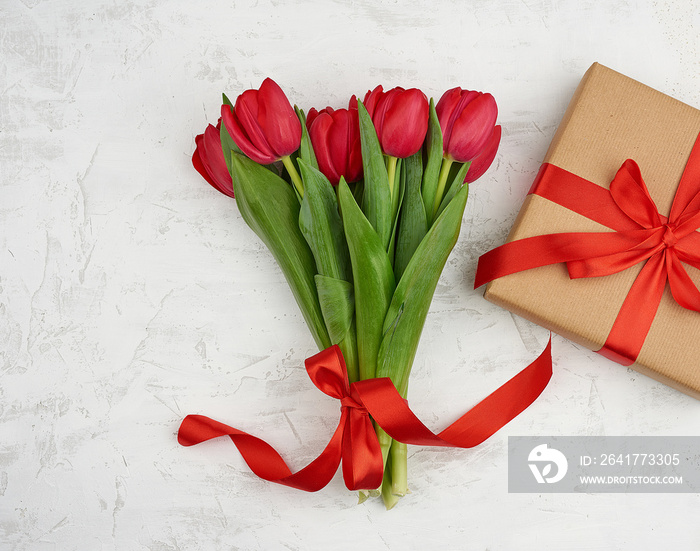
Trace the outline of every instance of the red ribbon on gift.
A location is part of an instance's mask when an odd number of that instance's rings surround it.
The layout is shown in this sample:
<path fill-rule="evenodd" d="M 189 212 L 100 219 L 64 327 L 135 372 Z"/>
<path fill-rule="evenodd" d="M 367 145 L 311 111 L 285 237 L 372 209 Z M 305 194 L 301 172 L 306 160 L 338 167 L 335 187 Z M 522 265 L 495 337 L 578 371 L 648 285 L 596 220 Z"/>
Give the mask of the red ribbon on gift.
<path fill-rule="evenodd" d="M 552 376 L 551 339 L 543 353 L 531 364 L 471 409 L 456 421 L 437 435 L 433 433 L 414 415 L 389 378 L 375 378 L 348 384 L 347 369 L 339 347 L 333 346 L 306 360 L 307 374 L 322 392 L 341 401 L 341 417 L 337 428 L 327 446 L 317 458 L 300 471 L 293 473 L 276 450 L 264 441 L 247 433 L 200 415 L 189 415 L 183 421 L 178 432 L 178 442 L 187 447 L 216 437 L 229 436 L 253 472 L 262 479 L 307 491 L 316 491 L 327 485 L 334 475 L 342 459 L 343 477 L 348 490 L 377 489 L 382 482 L 383 460 L 372 419 L 394 439 L 408 444 L 470 448 L 480 444 L 528 407 L 543 391 Z"/>
<path fill-rule="evenodd" d="M 552 164 L 542 165 L 531 192 L 610 228 L 613 232 L 583 232 L 550 234 L 513 241 L 486 253 L 479 260 L 474 288 L 500 277 L 536 267 L 565 262 L 571 278 L 596 277 L 617 273 L 640 263 L 645 263 L 627 295 L 603 347 L 597 352 L 624 365 L 630 365 L 636 361 L 654 319 L 668 281 L 674 300 L 684 308 L 700 312 L 700 292 L 687 274 L 683 262 L 700 270 L 700 206 L 700 133 L 696 140 L 679 183 L 669 216 L 661 216 L 648 191 L 637 164 L 631 158 L 624 162 L 611 183 L 608 190 Z"/>

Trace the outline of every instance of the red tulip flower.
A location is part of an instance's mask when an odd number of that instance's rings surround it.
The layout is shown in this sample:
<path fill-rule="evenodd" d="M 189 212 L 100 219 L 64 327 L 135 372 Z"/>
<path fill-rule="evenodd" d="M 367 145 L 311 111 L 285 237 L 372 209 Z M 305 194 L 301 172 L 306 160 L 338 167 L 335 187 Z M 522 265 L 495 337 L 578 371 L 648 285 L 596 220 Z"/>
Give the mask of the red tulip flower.
<path fill-rule="evenodd" d="M 436 110 L 443 135 L 443 146 L 444 156 L 451 160 L 463 163 L 473 160 L 482 150 L 492 135 L 497 116 L 497 106 L 495 100 L 491 94 L 454 88 L 444 93 L 436 106 Z"/>
<path fill-rule="evenodd" d="M 216 127 L 210 124 L 206 129 L 204 133 L 196 136 L 195 140 L 196 148 L 192 158 L 193 167 L 215 188 L 219 191 L 230 197 L 234 197 L 231 174 L 229 174 L 222 148 L 220 133 L 221 118 Z"/>
<path fill-rule="evenodd" d="M 300 122 L 283 91 L 272 79 L 266 78 L 261 85 L 259 90 L 247 90 L 238 97 L 233 108 L 223 104 L 221 111 L 224 124 L 233 140 L 245 155 L 259 164 L 269 164 L 288 156 L 299 148 L 302 134 Z"/>
<path fill-rule="evenodd" d="M 383 151 L 386 155 L 398 158 L 405 158 L 414 154 L 421 148 L 425 138 L 428 126 L 429 106 L 426 96 L 416 88 L 405 90 L 399 87 L 384 92 L 381 85 L 366 94 L 363 103 L 372 119 Z"/>
<path fill-rule="evenodd" d="M 358 112 L 356 108 L 333 110 L 330 106 L 319 112 L 314 109 L 310 110 L 306 120 L 310 137 L 320 170 L 335 187 L 338 183 L 342 175 L 349 184 L 361 180 L 363 172 Z"/>
<path fill-rule="evenodd" d="M 465 182 L 470 183 L 474 182 L 486 172 L 491 165 L 496 155 L 501 139 L 501 125 L 494 126 L 491 136 L 482 150 L 471 162 L 465 178 Z"/>

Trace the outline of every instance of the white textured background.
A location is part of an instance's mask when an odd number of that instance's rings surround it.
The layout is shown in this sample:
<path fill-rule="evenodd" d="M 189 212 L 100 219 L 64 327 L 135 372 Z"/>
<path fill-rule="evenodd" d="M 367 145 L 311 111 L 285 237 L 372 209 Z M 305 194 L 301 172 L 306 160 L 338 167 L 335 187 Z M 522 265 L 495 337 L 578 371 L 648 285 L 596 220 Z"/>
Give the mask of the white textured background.
<path fill-rule="evenodd" d="M 190 166 L 195 136 L 217 118 L 222 90 L 232 97 L 271 75 L 300 107 L 344 106 L 349 96 L 376 86 L 416 86 L 436 97 L 454 85 L 493 92 L 498 101 L 505 140 L 493 169 L 473 187 L 462 235 L 440 282 L 414 367 L 410 398 L 413 408 L 434 430 L 441 428 L 532 360 L 547 341 L 547 332 L 486 302 L 471 286 L 478 255 L 503 242 L 579 78 L 595 60 L 700 108 L 700 4 L 697 0 L 600 2 L 588 0 L 426 1 L 226 1 L 110 0 L 2 0 L 0 11 L 0 545 L 3 550 L 437 549 L 699 549 L 700 494 L 508 495 L 507 491 L 507 435 L 699 435 L 700 403 L 555 336 L 555 375 L 548 389 L 532 407 L 486 443 L 471 451 L 410 448 L 409 479 L 413 492 L 388 514 L 378 500 L 359 505 L 338 476 L 320 493 L 308 494 L 256 480 L 226 438 L 189 449 L 176 445 L 175 432 L 185 413 L 203 413 L 265 437 L 299 468 L 322 450 L 336 423 L 339 407 L 311 386 L 300 366 L 315 348 L 282 277 L 269 254 L 240 218 L 234 202 L 210 188 Z"/>

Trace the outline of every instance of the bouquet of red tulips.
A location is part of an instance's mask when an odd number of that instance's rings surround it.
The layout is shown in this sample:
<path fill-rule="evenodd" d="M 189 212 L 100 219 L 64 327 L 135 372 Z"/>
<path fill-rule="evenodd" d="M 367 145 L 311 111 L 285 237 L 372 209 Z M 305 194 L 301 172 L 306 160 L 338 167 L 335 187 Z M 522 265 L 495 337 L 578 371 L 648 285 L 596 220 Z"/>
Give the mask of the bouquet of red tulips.
<path fill-rule="evenodd" d="M 278 84 L 267 78 L 257 90 L 244 91 L 233 105 L 225 95 L 219 122 L 197 137 L 193 165 L 212 186 L 236 200 L 243 219 L 268 247 L 280 266 L 320 350 L 337 343 L 346 362 L 349 381 L 388 376 L 405 399 L 410 371 L 430 304 L 445 263 L 458 238 L 470 185 L 490 167 L 500 142 L 502 128 L 496 125 L 497 107 L 492 95 L 455 88 L 446 92 L 436 105 L 419 90 L 398 88 L 384 91 L 380 85 L 359 100 L 352 96 L 347 109 L 310 109 L 307 114 L 291 105 Z M 406 492 L 406 444 L 394 441 L 378 426 L 377 433 L 385 465 L 382 488 L 367 488 L 362 497 L 380 492 L 388 509 Z"/>

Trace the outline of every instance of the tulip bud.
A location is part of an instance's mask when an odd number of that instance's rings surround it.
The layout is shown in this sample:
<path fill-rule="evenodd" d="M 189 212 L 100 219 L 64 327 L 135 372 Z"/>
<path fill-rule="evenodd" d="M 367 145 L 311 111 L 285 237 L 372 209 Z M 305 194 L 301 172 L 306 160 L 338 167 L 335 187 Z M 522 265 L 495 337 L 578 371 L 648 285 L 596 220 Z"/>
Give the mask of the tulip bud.
<path fill-rule="evenodd" d="M 338 183 L 342 175 L 348 183 L 356 182 L 361 179 L 363 171 L 362 163 L 358 113 L 357 108 L 334 110 L 328 107 L 319 112 L 312 108 L 307 116 L 307 125 L 310 137 L 320 170 L 335 187 Z"/>
<path fill-rule="evenodd" d="M 205 179 L 209 183 L 215 188 L 229 197 L 234 197 L 231 174 L 229 174 L 222 148 L 220 133 L 221 118 L 216 127 L 209 125 L 203 134 L 197 135 L 195 139 L 196 147 L 195 151 L 192 157 L 192 163 L 195 168 Z"/>
<path fill-rule="evenodd" d="M 261 85 L 259 90 L 247 90 L 238 97 L 233 108 L 223 104 L 221 112 L 224 124 L 233 140 L 245 155 L 259 164 L 269 164 L 288 156 L 299 148 L 301 139 L 301 124 L 283 91 L 272 79 L 266 78 Z"/>
<path fill-rule="evenodd" d="M 491 94 L 465 90 L 454 88 L 444 93 L 435 108 L 443 135 L 443 151 L 445 157 L 461 163 L 472 161 L 482 150 L 492 135 L 497 117 L 497 105 Z"/>
<path fill-rule="evenodd" d="M 366 93 L 363 103 L 373 121 L 382 150 L 387 155 L 399 158 L 406 158 L 416 153 L 421 148 L 425 138 L 428 126 L 429 106 L 426 96 L 419 90 L 414 88 L 407 90 L 397 87 L 387 92 L 383 91 L 382 86 L 378 86 L 373 90 Z"/>

